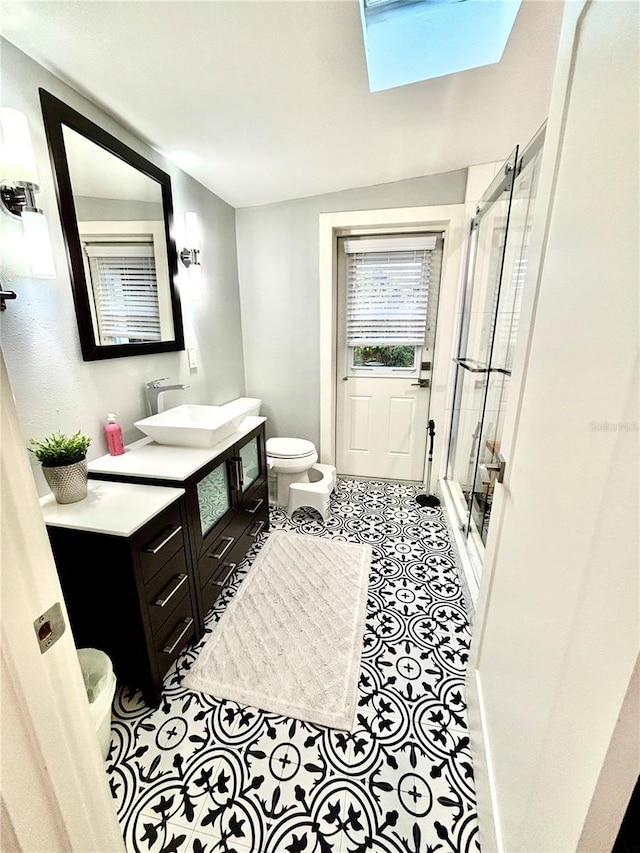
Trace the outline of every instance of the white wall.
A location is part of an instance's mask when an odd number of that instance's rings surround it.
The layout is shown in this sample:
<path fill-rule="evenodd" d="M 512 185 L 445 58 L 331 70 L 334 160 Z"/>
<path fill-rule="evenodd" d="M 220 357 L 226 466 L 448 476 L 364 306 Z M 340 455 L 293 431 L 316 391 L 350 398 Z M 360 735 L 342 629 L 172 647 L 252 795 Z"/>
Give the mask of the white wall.
<path fill-rule="evenodd" d="M 226 204 L 12 45 L 2 41 L 2 105 L 16 108 L 27 114 L 37 159 L 41 191 L 38 199 L 48 218 L 58 277 L 54 281 L 31 279 L 21 248 L 21 225 L 2 215 L 3 245 L 2 286 L 16 291 L 18 296 L 0 316 L 2 347 L 25 438 L 42 437 L 53 431 L 73 432 L 79 428 L 92 437 L 89 459 L 106 453 L 103 426 L 108 412 L 116 412 L 127 438 L 140 437 L 132 422 L 146 414 L 143 387 L 147 380 L 165 376 L 191 387 L 186 391 L 165 394 L 165 403 L 222 403 L 244 394 L 244 372 L 235 242 L 235 216 L 233 208 Z M 190 371 L 185 351 L 87 362 L 81 359 L 69 274 L 39 101 L 38 87 L 45 88 L 169 173 L 172 179 L 175 231 L 179 249 L 182 243 L 185 210 L 197 211 L 202 232 L 202 257 L 205 297 L 201 303 L 182 299 L 186 344 L 198 350 L 199 368 Z M 34 460 L 34 470 L 40 494 L 49 491 Z"/>
<path fill-rule="evenodd" d="M 505 482 L 496 488 L 467 681 L 482 851 L 561 853 L 610 850 L 640 768 L 640 735 L 632 679 L 640 648 L 638 445 L 640 429 L 638 358 L 638 203 L 638 4 L 597 0 L 567 3 L 540 181 L 540 214 L 534 223 L 526 309 L 533 316 L 529 338 L 519 343 L 513 378 L 524 378 L 520 398 L 510 401 L 503 445 L 507 463 Z"/>
<path fill-rule="evenodd" d="M 320 401 L 319 277 L 319 217 L 320 213 L 455 204 L 465 201 L 466 169 L 453 172 L 306 198 L 260 207 L 239 209 L 236 213 L 238 258 L 243 325 L 247 394 L 263 399 L 263 411 L 268 417 L 267 427 L 270 435 L 291 435 L 311 440 L 319 447 Z"/>

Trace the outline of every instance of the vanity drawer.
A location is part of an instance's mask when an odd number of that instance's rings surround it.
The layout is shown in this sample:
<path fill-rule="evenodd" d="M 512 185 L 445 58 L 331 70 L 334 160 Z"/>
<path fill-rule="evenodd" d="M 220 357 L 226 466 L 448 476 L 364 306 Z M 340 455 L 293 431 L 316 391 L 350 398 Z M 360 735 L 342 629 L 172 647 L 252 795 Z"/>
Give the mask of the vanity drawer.
<path fill-rule="evenodd" d="M 155 518 L 136 534 L 133 544 L 138 553 L 141 567 L 143 581 L 146 585 L 161 567 L 178 551 L 184 547 L 184 539 L 179 504 L 176 502 Z"/>
<path fill-rule="evenodd" d="M 190 596 L 186 595 L 180 602 L 174 611 L 170 619 L 166 621 L 154 639 L 154 644 L 158 669 L 160 678 L 165 674 L 171 664 L 194 637 L 196 627 L 191 608 Z"/>
<path fill-rule="evenodd" d="M 201 577 L 210 572 L 206 581 L 201 582 L 201 597 L 204 619 L 224 588 L 228 583 L 238 566 L 244 559 L 256 539 L 251 531 L 260 527 L 259 520 L 253 522 L 248 528 L 236 535 L 233 545 L 225 555 L 224 559 L 219 561 L 213 572 L 208 565 L 202 565 L 205 558 L 201 558 L 199 568 Z"/>
<path fill-rule="evenodd" d="M 268 504 L 268 498 L 259 495 L 248 501 L 246 506 L 239 514 L 240 520 L 244 529 L 258 530 L 254 522 L 263 522 L 261 530 L 268 528 L 268 519 L 269 515 Z"/>
<path fill-rule="evenodd" d="M 201 588 L 211 579 L 218 575 L 225 564 L 232 560 L 232 554 L 236 549 L 242 530 L 235 520 L 225 528 L 223 532 L 205 552 L 198 561 L 199 584 Z"/>
<path fill-rule="evenodd" d="M 236 562 L 243 558 L 248 549 L 263 530 L 268 529 L 268 505 L 265 500 L 261 505 L 257 500 L 249 505 L 257 507 L 257 512 L 238 512 L 232 520 L 224 529 L 219 537 L 208 548 L 198 560 L 198 569 L 200 586 L 204 585 L 218 570 L 222 564 L 233 558 L 229 555 L 238 550 L 238 546 L 241 542 L 244 550 Z"/>
<path fill-rule="evenodd" d="M 263 478 L 254 484 L 248 492 L 243 496 L 241 505 L 238 512 L 237 522 L 242 529 L 246 530 L 250 529 L 254 531 L 257 529 L 255 522 L 259 521 L 264 522 L 260 530 L 268 530 L 269 510 L 267 480 Z"/>
<path fill-rule="evenodd" d="M 181 550 L 174 555 L 155 575 L 145 590 L 145 596 L 147 604 L 152 633 L 155 635 L 164 623 L 171 615 L 186 594 L 189 594 L 189 579 L 184 550 Z"/>

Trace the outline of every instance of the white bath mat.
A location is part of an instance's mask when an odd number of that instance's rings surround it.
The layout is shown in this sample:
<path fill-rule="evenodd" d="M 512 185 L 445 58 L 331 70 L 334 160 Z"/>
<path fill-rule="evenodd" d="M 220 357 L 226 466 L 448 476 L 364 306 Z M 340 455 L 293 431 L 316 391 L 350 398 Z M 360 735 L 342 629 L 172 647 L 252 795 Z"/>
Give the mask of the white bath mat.
<path fill-rule="evenodd" d="M 354 721 L 366 606 L 371 549 L 368 545 L 350 543 L 283 531 L 274 531 L 270 535 L 236 594 L 213 629 L 183 684 L 189 688 L 302 720 L 350 731 Z"/>

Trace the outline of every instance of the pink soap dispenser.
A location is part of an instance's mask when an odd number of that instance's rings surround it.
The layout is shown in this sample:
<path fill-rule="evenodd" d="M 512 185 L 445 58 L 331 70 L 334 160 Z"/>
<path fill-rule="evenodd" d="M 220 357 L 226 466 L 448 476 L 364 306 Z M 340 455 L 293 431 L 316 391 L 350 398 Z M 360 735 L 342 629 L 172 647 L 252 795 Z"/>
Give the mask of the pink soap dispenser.
<path fill-rule="evenodd" d="M 105 431 L 109 454 L 113 456 L 121 455 L 125 453 L 121 427 L 117 422 L 115 414 L 110 413 L 108 416 L 108 421 L 105 427 Z"/>

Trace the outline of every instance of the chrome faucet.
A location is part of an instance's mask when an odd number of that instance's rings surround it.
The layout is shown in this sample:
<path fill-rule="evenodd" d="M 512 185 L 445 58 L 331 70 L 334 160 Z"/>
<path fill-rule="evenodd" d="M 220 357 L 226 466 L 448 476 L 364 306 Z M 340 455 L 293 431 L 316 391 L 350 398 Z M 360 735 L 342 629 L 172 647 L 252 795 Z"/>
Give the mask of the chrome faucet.
<path fill-rule="evenodd" d="M 151 415 L 159 414 L 159 398 L 160 394 L 166 391 L 177 390 L 186 390 L 190 385 L 179 384 L 171 385 L 164 385 L 163 383 L 169 380 L 168 376 L 164 378 L 156 379 L 146 383 L 145 389 L 148 407 Z"/>

